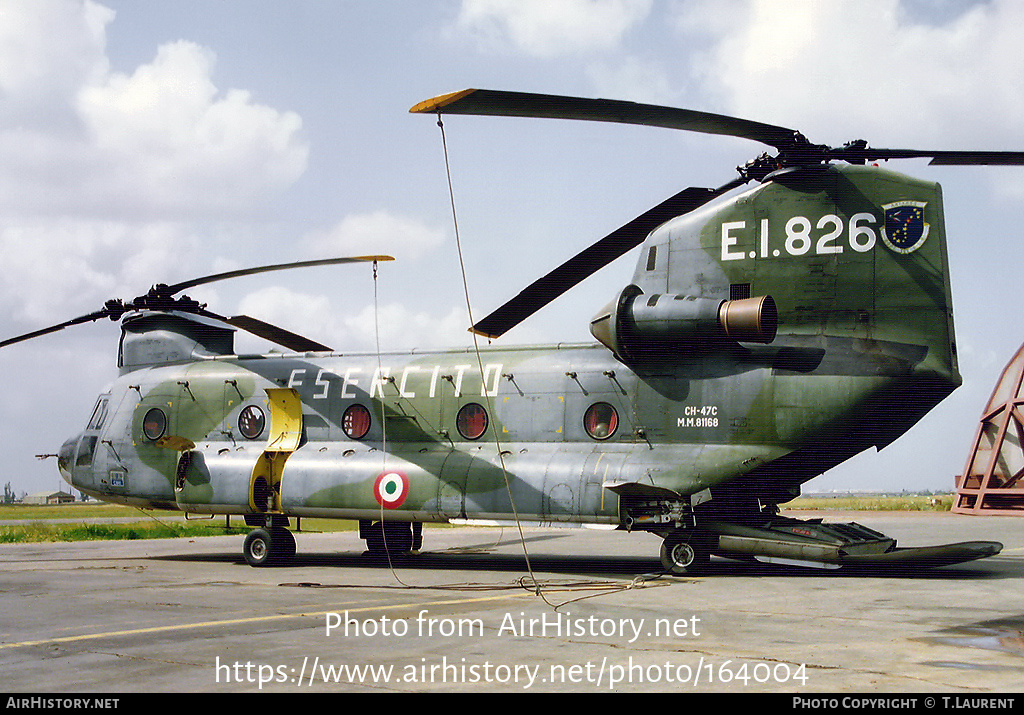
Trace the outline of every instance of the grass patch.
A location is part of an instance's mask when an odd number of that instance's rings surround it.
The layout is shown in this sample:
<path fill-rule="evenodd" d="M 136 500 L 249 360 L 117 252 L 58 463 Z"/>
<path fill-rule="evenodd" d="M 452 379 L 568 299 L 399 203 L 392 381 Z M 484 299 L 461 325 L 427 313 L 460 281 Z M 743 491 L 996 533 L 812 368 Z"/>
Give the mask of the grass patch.
<path fill-rule="evenodd" d="M 10 504 L 0 505 L 0 521 L 5 520 L 31 519 L 36 520 L 61 519 L 82 519 L 138 517 L 140 512 L 136 508 L 120 505 L 95 502 L 61 505 L 40 505 Z"/>
<path fill-rule="evenodd" d="M 300 530 L 295 530 L 296 522 L 294 516 L 291 520 L 292 528 L 298 533 L 308 532 L 313 533 L 327 533 L 351 531 L 358 530 L 358 521 L 346 519 L 333 519 L 308 517 L 302 518 L 299 522 Z"/>
<path fill-rule="evenodd" d="M 179 512 L 141 512 L 156 516 L 129 523 L 99 523 L 92 520 L 140 517 L 140 511 L 131 507 L 101 503 L 88 503 L 69 505 L 0 505 L 0 520 L 32 520 L 27 524 L 0 525 L 0 543 L 67 542 L 101 540 L 131 540 L 229 535 L 244 535 L 251 530 L 238 515 L 226 522 L 223 516 L 183 522 L 178 521 Z M 802 496 L 779 507 L 793 511 L 920 511 L 949 512 L 954 500 L 954 494 L 930 495 L 868 495 Z M 357 521 L 309 517 L 299 520 L 297 533 L 313 533 L 351 531 L 358 529 Z M 76 519 L 76 523 L 53 523 L 58 520 Z M 442 524 L 426 524 L 429 528 L 447 526 Z M 291 522 L 294 530 L 297 521 L 293 518 Z"/>
<path fill-rule="evenodd" d="M 211 519 L 197 517 L 182 523 L 182 512 L 140 510 L 133 507 L 99 502 L 90 502 L 62 505 L 0 505 L 0 521 L 24 521 L 28 523 L 0 525 L 0 543 L 27 543 L 105 540 L 131 540 L 229 535 L 243 535 L 251 531 L 240 515 L 233 515 L 227 521 L 222 514 Z M 300 519 L 301 532 L 332 532 L 357 530 L 357 521 L 314 518 Z M 102 523 L 114 519 L 134 519 L 124 523 Z M 292 529 L 296 527 L 296 520 L 292 518 Z"/>
<path fill-rule="evenodd" d="M 43 522 L 37 522 L 21 525 L 0 526 L 0 543 L 72 542 L 77 541 L 112 540 L 133 540 L 209 536 L 218 535 L 245 534 L 250 530 L 243 526 L 226 528 L 223 524 L 213 525 L 180 524 L 149 522 L 118 524 L 91 523 L 69 524 L 55 524 Z"/>
<path fill-rule="evenodd" d="M 949 512 L 954 500 L 954 494 L 935 494 L 933 495 L 870 495 L 816 496 L 803 496 L 785 504 L 779 504 L 780 508 L 788 510 L 864 511 L 922 511 Z"/>

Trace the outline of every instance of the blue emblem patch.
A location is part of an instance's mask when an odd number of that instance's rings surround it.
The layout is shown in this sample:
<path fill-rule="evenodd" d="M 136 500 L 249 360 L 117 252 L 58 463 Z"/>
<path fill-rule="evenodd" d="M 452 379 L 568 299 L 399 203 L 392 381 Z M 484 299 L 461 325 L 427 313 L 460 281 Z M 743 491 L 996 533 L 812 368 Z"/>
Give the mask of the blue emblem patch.
<path fill-rule="evenodd" d="M 909 201 L 901 201 L 883 205 L 884 213 L 884 225 L 881 231 L 883 241 L 891 250 L 901 253 L 907 254 L 919 249 L 928 236 L 930 225 L 924 222 L 924 209 L 927 202 Z"/>

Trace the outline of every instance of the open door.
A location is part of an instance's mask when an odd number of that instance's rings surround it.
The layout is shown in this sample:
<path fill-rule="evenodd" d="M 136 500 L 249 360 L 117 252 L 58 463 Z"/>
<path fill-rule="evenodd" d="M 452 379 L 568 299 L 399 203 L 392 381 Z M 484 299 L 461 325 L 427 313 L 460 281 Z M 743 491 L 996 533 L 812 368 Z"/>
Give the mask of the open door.
<path fill-rule="evenodd" d="M 271 388 L 266 390 L 269 398 L 271 414 L 271 426 L 266 447 L 254 466 L 250 482 L 250 507 L 255 511 L 261 513 L 281 513 L 281 481 L 286 460 L 300 445 L 303 431 L 301 402 L 298 393 L 292 388 Z"/>

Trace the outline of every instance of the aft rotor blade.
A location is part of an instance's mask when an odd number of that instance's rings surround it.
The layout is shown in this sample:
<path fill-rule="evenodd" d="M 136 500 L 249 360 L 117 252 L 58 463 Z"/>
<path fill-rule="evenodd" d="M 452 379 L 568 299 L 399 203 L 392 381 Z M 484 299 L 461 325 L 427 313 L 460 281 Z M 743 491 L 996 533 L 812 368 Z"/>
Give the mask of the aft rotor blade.
<path fill-rule="evenodd" d="M 410 112 L 570 119 L 634 124 L 745 138 L 757 141 L 781 149 L 793 146 L 799 133 L 787 128 L 734 117 L 692 110 L 637 103 L 625 101 L 478 89 L 467 90 L 439 96 L 420 103 L 411 108 Z"/>
<path fill-rule="evenodd" d="M 743 179 L 737 179 L 717 189 L 690 187 L 680 192 L 599 240 L 529 286 L 512 299 L 470 328 L 472 332 L 491 338 L 497 338 L 598 270 L 642 243 L 650 232 L 669 219 L 689 212 L 731 189 L 747 182 Z"/>
<path fill-rule="evenodd" d="M 287 348 L 296 352 L 331 352 L 332 348 L 287 330 L 246 315 L 240 315 L 220 319 L 229 324 L 242 329 L 264 339 Z"/>
<path fill-rule="evenodd" d="M 936 151 L 923 154 L 932 158 L 929 164 L 938 165 L 1024 165 L 1024 152 L 996 151 Z"/>
<path fill-rule="evenodd" d="M 866 147 L 844 147 L 833 150 L 830 157 L 851 162 L 858 162 L 895 159 L 922 158 L 930 158 L 933 165 L 1024 165 L 1024 152 L 1016 151 L 978 151 L 940 150 L 936 151 L 920 150 L 874 148 Z"/>
<path fill-rule="evenodd" d="M 394 260 L 392 256 L 382 255 L 370 255 L 366 256 L 320 259 L 262 266 L 225 272 L 194 279 L 169 286 L 166 289 L 167 294 L 172 295 L 181 291 L 197 286 L 231 278 L 275 271 L 297 268 L 360 262 L 381 262 Z"/>

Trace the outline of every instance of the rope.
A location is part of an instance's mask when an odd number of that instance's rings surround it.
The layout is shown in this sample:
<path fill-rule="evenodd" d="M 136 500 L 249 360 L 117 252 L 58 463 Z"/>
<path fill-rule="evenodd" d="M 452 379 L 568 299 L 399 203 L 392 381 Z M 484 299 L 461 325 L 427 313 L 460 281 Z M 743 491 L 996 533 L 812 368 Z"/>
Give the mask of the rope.
<path fill-rule="evenodd" d="M 437 124 L 440 130 L 451 206 L 455 238 L 468 316 L 470 325 L 475 325 L 473 315 L 467 276 L 461 242 L 445 130 L 440 111 L 439 110 Z M 534 593 L 551 605 L 544 596 L 540 583 L 534 574 L 521 523 L 512 493 L 509 477 L 497 428 L 492 431 L 507 492 L 520 539 L 528 573 L 534 585 Z M 486 376 L 480 351 L 478 335 L 472 331 L 474 348 L 480 373 L 483 394 L 489 416 L 494 414 L 492 399 L 486 388 Z"/>
<path fill-rule="evenodd" d="M 382 474 L 387 474 L 387 459 L 388 451 L 387 447 L 386 408 L 384 390 L 384 377 L 382 367 L 379 318 L 378 279 L 378 270 L 377 261 L 373 261 L 375 343 L 377 359 L 377 374 L 380 385 L 379 399 L 380 409 L 382 463 Z M 379 503 L 379 521 L 381 532 L 381 536 L 390 571 L 395 580 L 405 588 L 412 588 L 399 577 L 392 560 L 391 551 L 387 543 L 387 533 L 383 502 Z M 371 380 L 370 390 L 372 395 L 374 386 Z"/>
<path fill-rule="evenodd" d="M 665 581 L 656 582 L 662 574 L 646 574 L 634 577 L 629 582 L 585 580 L 581 581 L 557 580 L 539 581 L 534 572 L 522 525 L 515 502 L 498 429 L 492 429 L 494 441 L 528 573 L 512 584 L 454 584 L 431 586 L 406 584 L 397 574 L 387 542 L 383 503 L 380 507 L 380 521 L 385 553 L 389 568 L 398 585 L 378 587 L 423 590 L 476 591 L 522 589 L 532 592 L 556 611 L 564 605 L 606 594 L 641 588 L 652 585 L 670 585 Z M 461 241 L 444 125 L 439 111 L 437 124 L 440 128 L 456 243 L 466 305 L 470 324 L 475 325 Z M 373 262 L 375 335 L 377 358 L 377 372 L 380 383 L 380 406 L 382 461 L 382 473 L 387 471 L 387 445 L 386 418 L 380 337 L 377 273 L 377 263 Z M 494 415 L 493 399 L 486 389 L 486 375 L 477 334 L 473 332 L 474 349 L 481 378 L 482 391 L 488 414 Z M 324 584 L 312 582 L 278 584 L 287 587 L 326 588 L 367 588 L 363 584 Z M 545 592 L 580 592 L 590 593 L 553 604 Z"/>
<path fill-rule="evenodd" d="M 586 580 L 547 580 L 543 586 L 551 592 L 594 592 L 589 594 L 566 600 L 558 604 L 552 604 L 545 598 L 544 600 L 556 610 L 566 605 L 603 595 L 649 587 L 670 586 L 678 580 L 662 580 L 663 574 L 654 573 L 638 575 L 627 582 Z M 287 582 L 278 584 L 279 587 L 291 587 L 321 589 L 361 589 L 374 588 L 386 590 L 400 588 L 415 588 L 421 590 L 468 592 L 480 592 L 524 589 L 535 593 L 538 586 L 536 580 L 531 576 L 532 584 L 525 583 L 526 576 L 513 583 L 497 584 L 466 583 L 429 586 L 372 586 L 365 584 L 325 584 L 318 582 Z"/>

